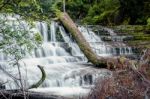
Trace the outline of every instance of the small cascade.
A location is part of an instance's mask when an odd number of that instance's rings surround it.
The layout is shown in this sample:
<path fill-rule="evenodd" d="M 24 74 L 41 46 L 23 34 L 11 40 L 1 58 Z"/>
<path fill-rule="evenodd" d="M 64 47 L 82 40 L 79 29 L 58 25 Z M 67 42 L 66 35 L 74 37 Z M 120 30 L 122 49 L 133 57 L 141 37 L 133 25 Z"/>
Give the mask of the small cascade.
<path fill-rule="evenodd" d="M 107 31 L 111 36 L 116 36 L 118 35 L 114 32 L 115 31 L 109 28 L 103 27 L 103 30 Z"/>
<path fill-rule="evenodd" d="M 119 44 L 118 43 L 119 47 L 118 45 L 119 49 L 119 54 L 117 53 L 119 55 L 129 55 L 133 54 L 132 49 L 132 48 L 123 43 L 123 38 L 124 40 L 125 36 L 117 36 L 117 35 L 114 31 L 114 30 L 107 28 L 105 28 L 103 29 L 109 32 L 113 42 L 118 42 Z"/>
<path fill-rule="evenodd" d="M 115 31 L 109 28 L 105 28 L 107 27 L 103 28 L 104 30 L 105 31 L 106 31 L 110 34 L 112 41 L 117 42 L 123 42 L 124 36 L 116 36 L 118 35 L 114 32 Z"/>
<path fill-rule="evenodd" d="M 86 61 L 85 57 L 84 56 L 80 51 L 80 53 L 79 52 L 80 50 L 78 46 L 77 45 L 78 44 L 71 44 L 74 42 L 70 41 L 72 42 L 67 42 L 65 37 L 67 37 L 67 39 L 72 40 L 69 38 L 70 37 L 66 35 L 64 30 L 63 30 L 62 26 L 59 26 L 59 30 L 62 35 L 62 36 L 65 41 L 66 42 L 59 42 L 56 37 L 57 33 L 56 34 L 56 30 L 58 30 L 58 25 L 53 20 L 50 25 L 50 30 L 45 30 L 46 29 L 48 29 L 48 25 L 45 23 L 44 22 L 36 23 L 37 24 L 36 26 L 38 27 L 39 31 L 41 30 L 41 32 L 40 32 L 42 36 L 43 36 L 44 41 L 41 47 L 42 48 L 34 49 L 36 50 L 32 53 L 32 57 L 34 57 L 37 61 L 40 57 L 40 59 L 44 59 L 48 60 L 49 58 L 50 63 L 62 63 L 75 62 Z M 50 42 L 47 38 L 48 38 L 48 33 L 49 35 L 50 33 L 51 38 Z M 76 53 L 79 53 L 79 54 L 78 55 L 80 56 L 75 56 L 74 54 L 74 57 L 72 52 Z M 79 49 L 77 51 L 72 45 L 75 45 L 75 47 Z M 66 52 L 70 50 L 71 50 L 71 52 Z M 51 32 L 49 33 L 48 31 L 49 31 Z M 37 65 L 39 64 L 34 64 Z M 65 35 L 67 36 L 64 36 Z"/>
<path fill-rule="evenodd" d="M 0 61 L 4 61 L 8 59 L 7 58 L 5 54 L 1 52 L 0 55 Z"/>
<path fill-rule="evenodd" d="M 101 32 L 98 32 L 97 36 L 96 33 L 91 30 L 93 29 L 87 26 L 80 26 L 78 27 L 81 32 L 85 38 L 92 48 L 94 52 L 100 56 L 112 56 L 116 55 L 114 56 L 118 55 L 116 56 L 121 55 L 129 55 L 133 54 L 132 52 L 132 48 L 127 46 L 123 43 L 123 37 L 116 36 L 118 35 L 111 29 L 105 27 L 101 27 L 102 30 L 107 32 L 107 36 L 106 36 L 107 38 L 109 33 L 109 37 L 110 36 L 112 40 L 111 44 L 106 42 L 102 40 L 102 37 L 105 37 L 103 36 L 101 36 Z"/>
<path fill-rule="evenodd" d="M 66 43 L 73 42 L 73 41 L 68 35 L 65 30 L 62 26 L 59 26 L 59 29 L 63 38 L 64 38 L 64 40 Z"/>
<path fill-rule="evenodd" d="M 50 27 L 51 31 L 50 29 L 51 33 L 51 42 L 56 42 L 56 23 L 53 21 L 52 20 Z"/>
<path fill-rule="evenodd" d="M 92 31 L 87 27 L 87 28 L 83 26 L 82 26 L 80 27 L 79 28 L 79 29 L 85 38 L 89 43 L 94 42 L 102 42 L 101 38 L 100 38 Z"/>
<path fill-rule="evenodd" d="M 46 42 L 48 41 L 48 27 L 46 22 L 37 22 L 35 23 L 36 27 L 36 29 L 40 34 L 41 32 L 41 34 L 43 37 L 43 41 Z"/>
<path fill-rule="evenodd" d="M 39 33 L 41 33 L 43 37 L 42 31 L 42 27 L 41 29 L 42 25 L 41 27 L 41 22 L 35 22 L 35 27 Z"/>
<path fill-rule="evenodd" d="M 48 27 L 46 23 L 44 22 L 41 23 L 42 27 L 41 25 L 42 28 L 41 28 L 44 40 L 44 42 L 47 42 L 48 40 Z"/>
<path fill-rule="evenodd" d="M 65 42 L 68 43 L 71 49 L 71 52 L 73 56 L 80 56 L 80 55 L 84 56 L 79 47 L 76 43 L 76 42 L 71 39 L 68 35 L 65 30 L 62 26 L 59 26 L 59 29 L 61 34 L 64 39 Z"/>
<path fill-rule="evenodd" d="M 107 48 L 105 42 L 102 41 L 101 38 L 96 35 L 90 28 L 85 28 L 84 26 L 80 26 L 82 27 L 79 27 L 79 29 L 85 38 L 89 43 L 95 53 L 101 56 L 111 56 L 110 48 L 108 46 Z"/>

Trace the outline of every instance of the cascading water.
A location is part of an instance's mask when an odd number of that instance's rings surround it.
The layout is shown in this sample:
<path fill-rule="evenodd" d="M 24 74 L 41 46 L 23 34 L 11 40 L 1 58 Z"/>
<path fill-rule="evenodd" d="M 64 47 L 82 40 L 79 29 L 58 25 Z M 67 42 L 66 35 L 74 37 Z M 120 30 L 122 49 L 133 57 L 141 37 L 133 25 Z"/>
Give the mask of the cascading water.
<path fill-rule="evenodd" d="M 79 47 L 76 43 L 76 42 L 73 41 L 68 35 L 65 30 L 62 26 L 59 26 L 59 29 L 63 38 L 66 43 L 68 43 L 72 50 L 71 51 L 73 56 L 78 56 L 82 55 L 84 58 L 84 56 Z"/>
<path fill-rule="evenodd" d="M 42 25 L 42 29 L 41 29 L 43 34 L 44 42 L 47 42 L 48 40 L 48 28 L 46 23 L 42 22 L 41 25 Z"/>
<path fill-rule="evenodd" d="M 99 32 L 99 36 L 97 35 L 95 35 L 97 34 L 93 32 L 92 29 L 87 26 L 86 27 L 84 26 L 79 26 L 78 28 L 85 38 L 92 48 L 94 52 L 100 56 L 107 56 L 122 55 L 131 55 L 132 53 L 132 48 L 127 46 L 123 43 L 121 42 L 123 42 L 123 38 L 122 37 L 118 37 L 116 33 L 111 29 L 104 27 L 100 27 L 105 31 L 107 31 L 111 37 L 112 41 L 110 45 L 109 43 L 103 41 L 101 36 Z"/>
<path fill-rule="evenodd" d="M 92 31 L 90 29 L 83 26 L 79 27 L 79 29 L 85 38 L 89 43 L 95 53 L 102 56 L 106 56 L 110 54 L 111 53 L 106 52 L 109 50 L 106 48 L 104 41 L 103 43 L 100 37 L 99 37 Z"/>
<path fill-rule="evenodd" d="M 108 28 L 104 28 L 104 30 L 108 31 L 108 33 L 109 33 L 111 37 L 113 42 L 118 44 L 118 48 L 115 48 L 119 50 L 118 53 L 116 50 L 116 54 L 119 55 L 132 55 L 133 54 L 132 49 L 132 48 L 123 43 L 123 38 L 124 40 L 125 36 L 117 36 L 117 35 L 114 31 L 114 30 Z"/>
<path fill-rule="evenodd" d="M 39 89 L 32 89 L 32 91 L 38 91 L 42 92 L 46 90 L 51 92 L 52 93 L 60 95 L 69 95 L 85 93 L 87 92 L 87 88 L 82 88 L 86 86 L 88 86 L 89 87 L 94 84 L 96 78 L 101 77 L 108 75 L 112 75 L 107 70 L 103 70 L 99 71 L 91 66 L 84 65 L 87 61 L 86 57 L 84 55 L 80 50 L 77 44 L 69 37 L 67 33 L 62 26 L 58 26 L 57 23 L 53 22 L 49 25 L 44 22 L 35 22 L 36 26 L 35 32 L 40 32 L 40 33 L 43 38 L 43 43 L 40 48 L 36 49 L 29 55 L 20 61 L 22 78 L 23 79 L 24 87 L 27 88 L 38 81 L 39 80 L 41 75 L 39 69 L 35 66 L 39 65 L 43 66 L 46 73 L 46 79 Z M 7 57 L 1 53 L 0 60 L 0 67 L 2 67 L 0 70 L 0 82 L 3 83 L 7 82 L 5 85 L 6 89 L 18 89 L 19 87 L 16 81 L 9 76 L 5 71 L 9 72 L 12 75 L 17 78 L 19 78 L 18 74 L 17 67 L 12 67 L 8 64 L 6 59 Z M 57 40 L 57 35 L 58 35 L 57 31 L 59 31 L 62 36 L 64 42 L 59 42 L 61 41 Z M 28 28 L 26 23 L 22 22 L 22 25 L 26 28 Z"/>
<path fill-rule="evenodd" d="M 107 70 L 103 69 L 101 70 L 94 68 L 91 64 L 87 64 L 87 60 L 86 58 L 76 43 L 68 34 L 63 27 L 59 25 L 55 22 L 51 22 L 50 26 L 45 22 L 35 22 L 36 26 L 35 32 L 40 32 L 40 33 L 43 38 L 43 43 L 40 48 L 34 50 L 31 55 L 27 55 L 27 57 L 23 59 L 19 62 L 21 66 L 21 70 L 22 76 L 24 82 L 24 86 L 27 88 L 39 80 L 41 75 L 39 69 L 35 66 L 39 65 L 43 66 L 46 73 L 46 79 L 42 85 L 37 89 L 32 89 L 32 91 L 47 92 L 49 92 L 53 94 L 62 95 L 70 95 L 74 96 L 74 94 L 78 94 L 78 97 L 82 92 L 82 94 L 87 93 L 90 88 L 94 85 L 96 79 L 98 78 L 102 78 L 111 76 L 111 72 Z M 107 44 L 101 40 L 101 38 L 97 36 L 93 31 L 88 28 L 83 27 L 79 27 L 79 29 L 82 33 L 85 38 L 90 44 L 94 51 L 99 55 L 105 56 L 112 55 L 115 53 L 117 53 L 115 48 L 112 52 L 112 46 Z M 10 78 L 7 74 L 5 74 L 3 70 L 0 70 L 0 82 L 7 82 L 5 85 L 7 90 L 8 89 L 18 89 L 18 86 L 14 80 Z M 17 67 L 10 67 L 6 59 L 7 57 L 1 53 L 0 56 L 0 65 L 4 70 L 9 72 L 16 77 L 18 77 L 17 71 Z M 58 40 L 57 38 L 58 34 L 59 36 L 61 35 L 64 42 Z M 120 49 L 121 51 L 120 53 L 125 54 L 124 50 Z M 27 28 L 27 24 L 23 22 L 22 24 Z"/>
<path fill-rule="evenodd" d="M 51 33 L 51 42 L 56 42 L 56 23 L 53 21 L 52 20 L 50 27 L 51 31 L 50 35 Z"/>

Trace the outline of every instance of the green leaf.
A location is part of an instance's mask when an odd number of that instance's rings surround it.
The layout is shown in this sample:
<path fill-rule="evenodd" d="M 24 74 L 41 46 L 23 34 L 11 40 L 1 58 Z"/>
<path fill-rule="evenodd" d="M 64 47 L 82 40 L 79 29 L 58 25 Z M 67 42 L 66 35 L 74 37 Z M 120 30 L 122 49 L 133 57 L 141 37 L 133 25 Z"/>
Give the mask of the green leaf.
<path fill-rule="evenodd" d="M 25 2 L 23 2 L 23 1 L 18 4 L 22 7 L 28 7 L 29 5 L 29 3 Z"/>

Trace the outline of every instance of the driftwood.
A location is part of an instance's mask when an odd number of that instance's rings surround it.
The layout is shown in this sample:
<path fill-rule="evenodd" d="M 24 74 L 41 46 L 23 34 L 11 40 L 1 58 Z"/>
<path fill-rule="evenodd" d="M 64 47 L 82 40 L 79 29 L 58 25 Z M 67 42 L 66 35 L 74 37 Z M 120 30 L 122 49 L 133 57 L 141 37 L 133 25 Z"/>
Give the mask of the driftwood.
<path fill-rule="evenodd" d="M 30 86 L 29 89 L 34 88 L 38 88 L 44 81 L 46 77 L 46 74 L 43 68 L 43 67 L 38 65 L 38 67 L 40 70 L 42 74 L 42 76 L 40 80 L 36 83 Z"/>

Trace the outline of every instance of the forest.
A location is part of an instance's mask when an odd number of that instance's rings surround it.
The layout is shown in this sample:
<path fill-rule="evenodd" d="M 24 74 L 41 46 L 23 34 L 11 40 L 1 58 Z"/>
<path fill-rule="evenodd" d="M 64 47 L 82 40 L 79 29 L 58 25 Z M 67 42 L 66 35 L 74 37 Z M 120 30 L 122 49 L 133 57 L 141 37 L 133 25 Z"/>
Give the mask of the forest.
<path fill-rule="evenodd" d="M 0 0 L 0 99 L 149 99 L 150 97 L 150 0 Z"/>

